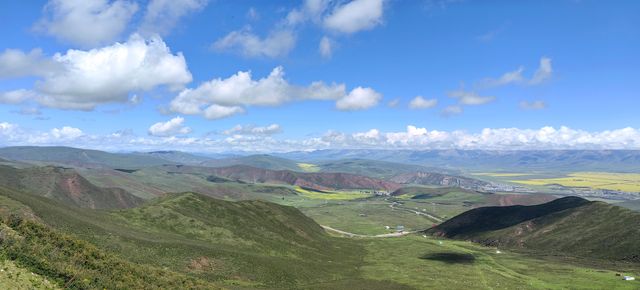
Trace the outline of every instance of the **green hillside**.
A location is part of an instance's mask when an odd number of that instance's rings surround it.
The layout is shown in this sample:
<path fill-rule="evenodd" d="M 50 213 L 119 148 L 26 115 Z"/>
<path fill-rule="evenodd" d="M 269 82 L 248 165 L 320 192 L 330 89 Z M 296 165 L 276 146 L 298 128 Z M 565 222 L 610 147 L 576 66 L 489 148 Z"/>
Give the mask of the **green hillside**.
<path fill-rule="evenodd" d="M 243 285 L 253 287 L 289 287 L 320 283 L 333 283 L 347 278 L 352 283 L 367 282 L 359 278 L 357 267 L 361 262 L 364 255 L 363 247 L 351 241 L 327 236 L 320 226 L 294 208 L 260 201 L 233 202 L 218 200 L 192 193 L 172 194 L 139 208 L 107 212 L 71 207 L 43 197 L 0 188 L 0 196 L 12 200 L 15 205 L 24 205 L 37 215 L 37 219 L 51 227 L 78 239 L 83 240 L 132 263 L 163 269 L 219 285 Z"/>
<path fill-rule="evenodd" d="M 253 155 L 212 160 L 202 163 L 206 166 L 217 167 L 225 167 L 239 165 L 244 165 L 263 169 L 276 170 L 306 171 L 300 167 L 299 163 L 293 160 L 288 159 L 265 154 Z"/>
<path fill-rule="evenodd" d="M 136 206 L 142 203 L 143 200 L 119 188 L 104 188 L 96 186 L 72 169 L 52 166 L 32 167 L 21 169 L 0 165 L 0 185 L 6 187 L 48 197 L 52 199 L 60 201 L 67 204 L 96 209 L 119 208 L 127 208 Z"/>
<path fill-rule="evenodd" d="M 338 160 L 327 161 L 318 163 L 318 166 L 322 172 L 340 172 L 366 176 L 370 177 L 387 179 L 400 174 L 409 173 L 420 171 L 425 172 L 442 172 L 442 169 L 432 168 L 416 165 L 374 160 L 362 159 L 340 159 Z"/>
<path fill-rule="evenodd" d="M 640 262 L 640 244 L 637 239 L 640 235 L 640 213 L 624 208 L 600 202 L 593 202 L 577 197 L 567 197 L 539 205 L 527 206 L 488 207 L 474 209 L 461 214 L 429 231 L 433 234 L 458 239 L 470 240 L 492 246 L 532 249 L 563 256 L 576 256 L 621 261 Z"/>
<path fill-rule="evenodd" d="M 69 147 L 60 147 L 56 146 L 48 147 L 26 146 L 19 146 L 15 147 L 10 147 L 0 148 L 0 157 L 11 160 L 22 161 L 32 161 L 61 164 L 73 166 L 102 166 L 112 168 L 120 168 L 133 169 L 150 166 L 160 165 L 168 163 L 175 163 L 157 157 L 135 154 L 131 154 L 111 153 L 97 150 L 81 149 Z"/>

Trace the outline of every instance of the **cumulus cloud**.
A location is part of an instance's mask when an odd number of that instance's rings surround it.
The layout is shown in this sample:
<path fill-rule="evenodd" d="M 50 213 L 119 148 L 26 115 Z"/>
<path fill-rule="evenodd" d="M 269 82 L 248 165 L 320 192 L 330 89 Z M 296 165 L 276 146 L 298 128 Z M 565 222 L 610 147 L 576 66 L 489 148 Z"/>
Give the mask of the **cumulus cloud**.
<path fill-rule="evenodd" d="M 243 113 L 245 112 L 244 108 L 239 106 L 221 106 L 216 104 L 212 104 L 205 109 L 203 114 L 205 118 L 213 120 L 220 119 Z"/>
<path fill-rule="evenodd" d="M 231 132 L 221 138 L 174 136 L 137 136 L 131 132 L 122 131 L 104 135 L 96 135 L 86 134 L 77 128 L 69 127 L 56 128 L 45 132 L 27 130 L 15 124 L 7 122 L 0 122 L 0 145 L 6 146 L 25 145 L 61 145 L 110 150 L 118 150 L 124 147 L 136 150 L 162 150 L 179 148 L 180 150 L 200 152 L 231 151 L 237 150 L 248 151 L 277 152 L 299 150 L 330 149 L 409 149 L 417 150 L 438 149 L 488 150 L 535 150 L 558 149 L 627 149 L 636 150 L 640 149 L 640 130 L 630 127 L 612 130 L 598 131 L 588 131 L 563 127 L 544 127 L 537 129 L 503 128 L 486 128 L 478 132 L 430 130 L 426 128 L 411 125 L 400 131 L 383 132 L 377 129 L 371 129 L 363 132 L 347 133 L 330 131 L 319 137 L 311 137 L 304 139 L 277 139 L 265 132 L 274 131 L 267 126 L 260 130 L 249 130 L 245 127 L 229 130 L 239 132 L 248 130 L 248 134 L 236 134 Z M 252 131 L 264 133 L 251 134 Z"/>
<path fill-rule="evenodd" d="M 486 104 L 495 100 L 495 97 L 491 96 L 479 96 L 476 92 L 468 91 L 464 90 L 464 88 L 460 88 L 460 89 L 448 92 L 447 94 L 449 97 L 457 99 L 460 105 L 481 105 Z"/>
<path fill-rule="evenodd" d="M 527 102 L 529 101 L 521 101 L 519 104 L 520 108 L 527 110 L 539 110 L 544 109 L 548 106 L 547 105 L 544 101 L 537 100 L 539 101 Z"/>
<path fill-rule="evenodd" d="M 425 98 L 421 96 L 417 96 L 411 100 L 409 104 L 409 108 L 412 109 L 424 109 L 431 108 L 435 107 L 438 103 L 438 99 L 425 99 Z"/>
<path fill-rule="evenodd" d="M 57 53 L 45 62 L 52 63 L 49 70 L 39 71 L 32 68 L 44 62 L 39 58 L 35 63 L 29 62 L 21 62 L 21 67 L 15 66 L 13 71 L 23 71 L 42 78 L 35 84 L 35 93 L 31 94 L 36 101 L 45 106 L 66 109 L 91 110 L 99 105 L 109 103 L 128 102 L 130 92 L 148 91 L 160 86 L 166 86 L 172 89 L 179 89 L 192 80 L 192 76 L 188 70 L 185 59 L 181 53 L 173 54 L 161 38 L 156 37 L 146 40 L 137 35 L 133 35 L 127 42 L 114 44 L 110 46 L 88 50 L 69 50 L 63 54 Z"/>
<path fill-rule="evenodd" d="M 16 104 L 21 103 L 29 99 L 33 98 L 36 94 L 33 92 L 28 90 L 21 89 L 17 90 L 16 90 L 4 92 L 0 92 L 0 103 L 5 104 Z"/>
<path fill-rule="evenodd" d="M 287 15 L 283 24 L 293 27 L 304 23 L 310 20 L 313 22 L 318 23 L 321 21 L 322 14 L 327 10 L 329 4 L 329 0 L 305 0 L 302 6 L 299 8 L 292 9 Z"/>
<path fill-rule="evenodd" d="M 384 0 L 354 0 L 348 3 L 334 2 L 327 0 L 305 0 L 301 6 L 290 10 L 285 17 L 278 21 L 265 37 L 255 33 L 248 27 L 230 32 L 212 44 L 213 50 L 237 52 L 246 57 L 259 57 L 276 58 L 288 55 L 296 45 L 298 33 L 304 25 L 309 23 L 323 28 L 328 31 L 346 34 L 351 34 L 364 30 L 370 29 L 382 23 Z M 335 48 L 335 41 L 323 36 L 319 44 L 318 49 L 322 57 L 330 58 Z M 251 20 L 258 14 L 251 8 L 247 15 Z"/>
<path fill-rule="evenodd" d="M 75 139 L 84 135 L 82 131 L 83 130 L 81 130 L 77 128 L 68 126 L 65 126 L 61 128 L 53 128 L 51 131 L 51 135 L 53 138 L 60 139 Z"/>
<path fill-rule="evenodd" d="M 261 38 L 255 34 L 249 29 L 241 29 L 243 30 L 233 31 L 217 41 L 211 46 L 218 51 L 238 51 L 243 55 L 247 57 L 268 57 L 272 58 L 279 57 L 286 55 L 292 50 L 295 45 L 296 40 L 296 36 L 292 30 L 286 29 L 273 30 L 267 37 Z"/>
<path fill-rule="evenodd" d="M 182 135 L 187 134 L 191 132 L 191 128 L 184 126 L 184 118 L 180 117 L 176 117 L 166 122 L 160 122 L 156 123 L 149 127 L 148 134 L 154 136 L 169 136 Z"/>
<path fill-rule="evenodd" d="M 377 105 L 382 98 L 381 94 L 370 88 L 356 87 L 347 95 L 337 100 L 336 104 L 336 108 L 340 110 L 346 111 L 363 110 L 368 109 Z"/>
<path fill-rule="evenodd" d="M 205 82 L 193 89 L 189 88 L 182 91 L 170 103 L 170 110 L 178 113 L 194 115 L 201 114 L 210 119 L 217 119 L 244 112 L 244 106 L 277 106 L 287 102 L 305 100 L 337 100 L 337 109 L 348 110 L 366 109 L 376 104 L 382 96 L 369 88 L 363 88 L 359 87 L 346 94 L 345 84 L 326 84 L 319 81 L 313 82 L 307 86 L 292 85 L 284 77 L 284 69 L 276 66 L 268 76 L 260 79 L 254 80 L 250 71 L 241 71 L 225 79 L 219 78 Z"/>
<path fill-rule="evenodd" d="M 272 124 L 264 127 L 249 125 L 237 125 L 230 129 L 223 131 L 223 135 L 267 135 L 265 136 L 277 134 L 282 132 L 280 125 L 276 124 Z"/>
<path fill-rule="evenodd" d="M 319 46 L 318 50 L 322 57 L 327 58 L 331 58 L 333 51 L 333 41 L 329 38 L 325 36 L 324 35 L 319 44 Z"/>
<path fill-rule="evenodd" d="M 6 49 L 4 52 L 0 53 L 0 78 L 5 78 L 31 76 L 43 76 L 57 71 L 60 66 L 52 60 L 45 57 L 41 49 L 34 49 L 29 52 L 25 52 L 15 49 Z"/>
<path fill-rule="evenodd" d="M 40 30 L 61 40 L 84 46 L 94 46 L 110 42 L 118 38 L 126 28 L 134 13 L 138 10 L 138 6 L 135 2 L 122 0 L 111 1 L 105 0 L 50 0 L 45 7 L 45 16 L 36 25 L 36 29 Z"/>
<path fill-rule="evenodd" d="M 338 32 L 349 34 L 364 30 L 370 29 L 382 23 L 384 0 L 354 0 L 345 4 L 335 7 L 331 13 L 324 20 L 324 26 L 328 29 Z"/>
<path fill-rule="evenodd" d="M 156 33 L 163 35 L 167 34 L 177 23 L 182 18 L 190 13 L 196 12 L 207 6 L 209 0 L 151 0 L 147 6 L 142 23 L 139 30 L 143 35 L 151 35 Z"/>
<path fill-rule="evenodd" d="M 540 149 L 625 149 L 640 148 L 640 130 L 628 127 L 621 129 L 596 132 L 591 132 L 573 129 L 563 126 L 557 129 L 552 127 L 545 127 L 538 129 L 498 128 L 486 128 L 478 133 L 471 133 L 464 131 L 445 131 L 431 130 L 409 125 L 405 131 L 384 133 L 374 129 L 365 132 L 348 134 L 333 132 L 329 132 L 321 138 L 318 143 L 327 147 L 338 148 L 359 148 L 446 149 L 481 149 L 485 150 Z"/>

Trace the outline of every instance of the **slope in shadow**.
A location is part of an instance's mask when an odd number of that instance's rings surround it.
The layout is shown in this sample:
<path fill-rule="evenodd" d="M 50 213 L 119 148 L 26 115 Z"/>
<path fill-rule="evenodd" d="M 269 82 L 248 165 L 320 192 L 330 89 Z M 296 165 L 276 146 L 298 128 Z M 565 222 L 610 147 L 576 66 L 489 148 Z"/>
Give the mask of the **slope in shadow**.
<path fill-rule="evenodd" d="M 441 236 L 450 237 L 454 237 L 461 233 L 466 235 L 475 233 L 498 230 L 505 228 L 533 219 L 553 213 L 562 211 L 567 209 L 579 207 L 591 203 L 588 200 L 577 197 L 564 197 L 544 204 L 528 206 L 507 206 L 503 207 L 497 206 L 476 208 L 463 213 L 453 218 L 431 230 Z"/>

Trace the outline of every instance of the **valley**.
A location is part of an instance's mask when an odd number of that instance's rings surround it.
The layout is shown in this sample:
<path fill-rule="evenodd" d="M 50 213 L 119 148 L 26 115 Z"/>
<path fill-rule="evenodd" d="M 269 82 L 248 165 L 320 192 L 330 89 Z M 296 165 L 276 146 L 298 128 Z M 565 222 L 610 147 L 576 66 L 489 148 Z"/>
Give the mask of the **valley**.
<path fill-rule="evenodd" d="M 386 162 L 359 160 L 355 163 L 368 169 L 354 170 L 354 160 L 310 163 L 296 170 L 288 166 L 297 162 L 260 155 L 256 167 L 246 165 L 251 158 L 233 158 L 222 166 L 209 166 L 215 159 L 204 160 L 184 153 L 162 153 L 162 158 L 134 153 L 147 159 L 141 166 L 125 168 L 118 157 L 111 159 L 109 153 L 90 153 L 102 157 L 83 164 L 80 157 L 68 157 L 68 161 L 46 156 L 47 148 L 30 158 L 5 153 L 0 181 L 0 212 L 3 222 L 0 243 L 5 245 L 0 255 L 13 273 L 35 273 L 32 279 L 0 278 L 0 282 L 17 287 L 95 289 L 108 285 L 128 285 L 157 275 L 152 285 L 173 288 L 179 283 L 195 289 L 297 288 L 302 289 L 421 289 L 448 286 L 454 290 L 476 286 L 498 289 L 527 288 L 533 289 L 566 288 L 586 289 L 594 285 L 605 288 L 632 289 L 637 285 L 621 280 L 616 274 L 640 275 L 637 243 L 639 213 L 598 202 L 590 206 L 577 199 L 566 208 L 581 208 L 580 212 L 559 214 L 563 207 L 528 217 L 523 208 L 562 200 L 552 194 L 537 192 L 490 192 L 479 189 L 495 183 L 492 178 L 516 178 L 514 174 L 470 175 L 444 170 L 429 173 L 425 167 Z M 481 222 L 482 217 L 468 219 L 464 216 L 493 208 L 500 210 L 514 209 L 523 220 L 490 231 L 474 233 L 452 232 L 450 224 L 460 221 Z M 87 263 L 99 268 L 122 264 L 127 274 L 98 274 L 78 265 Z M 607 246 L 608 250 L 597 252 L 607 242 L 582 232 L 587 227 L 612 232 L 606 235 L 618 248 Z M 82 149 L 63 149 L 70 155 L 88 156 Z M 65 256 L 80 249 L 88 256 Z M 466 228 L 483 229 L 483 224 L 469 224 Z M 504 218 L 488 222 L 495 226 Z M 548 252 L 550 244 L 558 245 Z"/>

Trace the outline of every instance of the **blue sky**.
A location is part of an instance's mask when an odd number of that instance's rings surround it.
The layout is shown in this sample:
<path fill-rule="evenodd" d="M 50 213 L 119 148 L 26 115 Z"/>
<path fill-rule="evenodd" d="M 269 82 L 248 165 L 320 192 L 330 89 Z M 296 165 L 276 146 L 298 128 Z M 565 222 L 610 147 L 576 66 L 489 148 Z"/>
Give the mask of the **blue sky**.
<path fill-rule="evenodd" d="M 297 1 L 116 0 L 66 1 L 0 1 L 1 34 L 0 53 L 0 145 L 70 145 L 120 150 L 173 149 L 192 151 L 217 151 L 238 150 L 277 151 L 330 148 L 497 149 L 613 148 L 640 149 L 639 115 L 640 99 L 636 88 L 640 80 L 640 4 L 636 1 L 395 1 L 391 0 Z"/>

